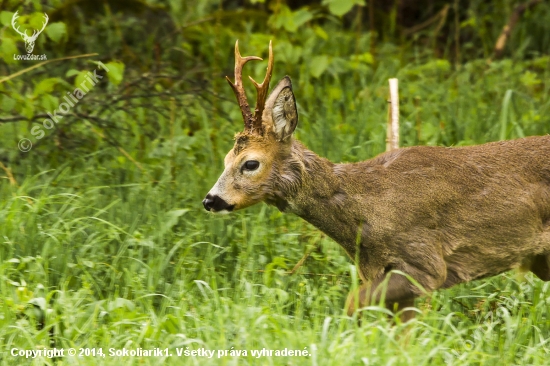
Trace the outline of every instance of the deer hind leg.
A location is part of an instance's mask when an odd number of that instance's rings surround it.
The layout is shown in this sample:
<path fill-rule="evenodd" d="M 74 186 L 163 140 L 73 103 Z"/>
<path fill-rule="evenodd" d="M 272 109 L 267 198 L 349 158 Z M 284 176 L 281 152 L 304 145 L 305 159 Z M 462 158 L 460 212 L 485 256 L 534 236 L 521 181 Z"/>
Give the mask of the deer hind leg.
<path fill-rule="evenodd" d="M 388 281 L 385 293 L 384 292 L 384 276 L 376 280 L 369 284 L 363 284 L 356 290 L 351 292 L 348 297 L 346 303 L 347 314 L 351 316 L 360 308 L 374 304 L 378 304 L 384 295 L 385 305 L 390 311 L 399 312 L 405 308 L 414 306 L 414 300 L 416 295 L 413 289 L 413 285 L 403 276 L 398 274 L 392 274 Z M 414 311 L 406 311 L 401 313 L 401 320 L 405 322 L 415 317 Z"/>

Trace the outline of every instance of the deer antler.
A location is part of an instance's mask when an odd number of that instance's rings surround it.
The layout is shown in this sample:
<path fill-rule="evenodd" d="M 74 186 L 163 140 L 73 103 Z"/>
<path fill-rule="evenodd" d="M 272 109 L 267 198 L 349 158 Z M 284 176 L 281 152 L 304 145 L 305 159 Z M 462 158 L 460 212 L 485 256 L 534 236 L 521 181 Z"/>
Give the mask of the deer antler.
<path fill-rule="evenodd" d="M 44 14 L 45 22 L 43 22 L 43 25 L 41 30 L 40 31 L 34 30 L 33 34 L 30 38 L 34 40 L 35 39 L 37 38 L 39 34 L 43 31 L 48 23 L 49 19 L 48 15 L 45 12 Z"/>
<path fill-rule="evenodd" d="M 262 60 L 262 58 L 255 56 L 242 57 L 239 51 L 237 39 L 235 46 L 235 80 L 234 84 L 226 75 L 226 78 L 233 90 L 237 98 L 243 117 L 246 130 L 255 131 L 261 133 L 262 129 L 261 120 L 261 116 L 264 108 L 272 72 L 273 64 L 273 55 L 271 41 L 269 47 L 269 58 L 267 72 L 266 76 L 261 84 L 259 84 L 250 77 L 257 90 L 257 99 L 255 111 L 255 115 L 253 115 L 250 109 L 242 82 L 242 68 L 249 60 Z"/>
<path fill-rule="evenodd" d="M 34 30 L 32 35 L 29 37 L 26 33 L 26 31 L 22 33 L 19 29 L 19 26 L 16 26 L 16 21 L 19 17 L 18 12 L 17 10 L 16 12 L 12 17 L 12 22 L 11 22 L 13 29 L 25 39 L 28 39 L 35 40 L 38 36 L 45 28 L 48 23 L 49 19 L 48 14 L 44 13 L 45 22 L 43 22 L 43 25 L 41 30 L 40 31 L 36 30 Z"/>
<path fill-rule="evenodd" d="M 19 26 L 16 27 L 16 21 L 19 17 L 18 12 L 17 10 L 12 17 L 12 21 L 11 23 L 14 30 L 23 37 L 25 38 L 29 36 L 26 35 L 26 33 L 21 33 L 23 32 L 19 31 Z"/>
<path fill-rule="evenodd" d="M 262 126 L 261 122 L 262 114 L 264 109 L 268 91 L 269 91 L 269 85 L 272 74 L 272 72 L 274 61 L 272 47 L 272 43 L 270 40 L 269 47 L 269 53 L 268 64 L 266 74 L 262 83 L 258 84 L 253 78 L 249 76 L 250 79 L 253 83 L 256 88 L 257 92 L 257 101 L 255 111 L 254 127 L 261 132 Z"/>
<path fill-rule="evenodd" d="M 235 94 L 244 119 L 245 129 L 253 130 L 252 129 L 254 126 L 254 118 L 250 110 L 250 107 L 247 100 L 245 91 L 242 82 L 242 68 L 248 61 L 253 60 L 262 60 L 260 57 L 252 56 L 242 57 L 239 51 L 238 44 L 238 39 L 235 45 L 235 81 L 234 83 L 226 76 L 228 82 L 232 88 Z"/>

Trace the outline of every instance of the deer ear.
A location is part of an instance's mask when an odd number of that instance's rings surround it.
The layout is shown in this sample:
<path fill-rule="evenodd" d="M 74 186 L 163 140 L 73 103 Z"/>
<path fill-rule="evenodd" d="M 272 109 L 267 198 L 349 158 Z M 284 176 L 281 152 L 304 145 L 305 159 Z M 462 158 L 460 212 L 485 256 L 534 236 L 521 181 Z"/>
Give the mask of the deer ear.
<path fill-rule="evenodd" d="M 297 125 L 298 120 L 298 116 L 295 99 L 292 89 L 290 78 L 287 76 L 281 80 L 271 93 L 266 103 L 266 107 L 264 110 L 263 119 L 269 126 L 272 130 L 279 141 L 285 140 L 292 135 Z"/>

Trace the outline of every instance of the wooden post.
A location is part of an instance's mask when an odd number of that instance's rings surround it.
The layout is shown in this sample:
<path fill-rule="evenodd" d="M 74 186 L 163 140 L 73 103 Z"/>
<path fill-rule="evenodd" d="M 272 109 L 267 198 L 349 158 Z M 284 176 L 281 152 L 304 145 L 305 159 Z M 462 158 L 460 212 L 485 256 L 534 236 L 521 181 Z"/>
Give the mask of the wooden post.
<path fill-rule="evenodd" d="M 415 96 L 414 101 L 415 110 L 416 118 L 416 145 L 419 145 L 421 140 L 422 140 L 421 129 L 422 129 L 421 124 L 421 100 L 420 96 Z"/>
<path fill-rule="evenodd" d="M 386 147 L 386 151 L 394 150 L 399 148 L 399 104 L 398 83 L 398 79 L 394 78 L 389 79 L 389 100 L 387 130 Z"/>

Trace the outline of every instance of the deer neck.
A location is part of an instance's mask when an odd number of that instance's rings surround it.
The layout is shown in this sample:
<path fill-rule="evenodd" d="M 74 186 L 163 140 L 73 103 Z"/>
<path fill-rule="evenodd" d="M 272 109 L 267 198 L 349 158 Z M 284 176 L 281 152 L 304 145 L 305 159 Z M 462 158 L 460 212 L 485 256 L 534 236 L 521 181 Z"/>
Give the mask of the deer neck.
<path fill-rule="evenodd" d="M 356 205 L 346 188 L 346 176 L 341 168 L 344 164 L 336 164 L 315 154 L 297 141 L 293 141 L 290 155 L 284 160 L 280 171 L 276 174 L 279 181 L 272 200 L 267 202 L 276 205 L 280 211 L 294 213 L 310 223 L 325 233 L 344 247 L 348 254 L 353 255 L 359 222 L 354 215 Z"/>

